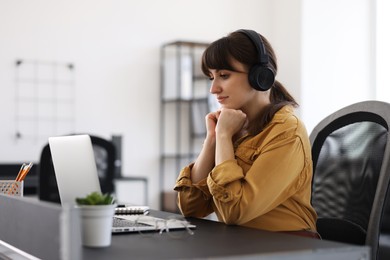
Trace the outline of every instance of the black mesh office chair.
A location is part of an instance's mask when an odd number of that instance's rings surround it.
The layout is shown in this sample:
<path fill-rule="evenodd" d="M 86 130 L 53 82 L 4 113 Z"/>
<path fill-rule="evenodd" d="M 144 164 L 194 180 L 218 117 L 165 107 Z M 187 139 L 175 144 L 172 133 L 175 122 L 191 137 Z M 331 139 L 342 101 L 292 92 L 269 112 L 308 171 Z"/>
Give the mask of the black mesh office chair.
<path fill-rule="evenodd" d="M 365 101 L 348 106 L 332 114 L 321 121 L 314 129 L 310 135 L 310 139 L 312 146 L 313 166 L 314 172 L 312 190 L 312 203 L 318 214 L 317 229 L 323 239 L 370 246 L 372 251 L 372 260 L 377 258 L 381 221 L 390 175 L 390 137 L 389 133 L 390 117 L 390 104 L 377 101 Z"/>
<path fill-rule="evenodd" d="M 99 137 L 90 135 L 91 140 L 93 147 L 101 189 L 103 193 L 114 193 L 114 185 L 113 181 L 114 177 L 115 159 L 115 152 L 116 154 L 115 146 L 109 141 Z M 51 155 L 49 144 L 46 144 L 41 153 L 39 168 L 39 186 L 38 191 L 40 201 L 41 200 L 60 203 L 60 199 Z"/>

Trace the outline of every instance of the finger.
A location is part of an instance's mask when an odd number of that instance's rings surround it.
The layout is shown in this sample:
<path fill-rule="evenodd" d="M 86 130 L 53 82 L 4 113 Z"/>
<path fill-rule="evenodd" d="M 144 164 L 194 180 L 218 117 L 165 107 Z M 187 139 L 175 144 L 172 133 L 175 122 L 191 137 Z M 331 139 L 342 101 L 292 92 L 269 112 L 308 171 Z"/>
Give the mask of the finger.
<path fill-rule="evenodd" d="M 217 110 L 215 113 L 216 119 L 218 120 L 220 116 L 221 112 L 221 110 Z"/>

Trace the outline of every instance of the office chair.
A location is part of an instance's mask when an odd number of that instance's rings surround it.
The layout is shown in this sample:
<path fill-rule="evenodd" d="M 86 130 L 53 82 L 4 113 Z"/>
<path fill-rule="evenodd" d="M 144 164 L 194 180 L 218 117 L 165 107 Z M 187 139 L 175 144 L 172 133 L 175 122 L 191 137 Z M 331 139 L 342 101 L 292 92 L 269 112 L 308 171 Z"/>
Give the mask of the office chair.
<path fill-rule="evenodd" d="M 381 222 L 390 175 L 390 137 L 389 133 L 390 117 L 390 104 L 378 101 L 365 101 L 356 103 L 339 110 L 322 120 L 314 129 L 310 135 L 310 139 L 312 147 L 313 171 L 312 192 L 312 203 L 318 215 L 317 228 L 323 239 L 362 245 L 367 245 L 371 247 L 372 259 L 377 259 Z"/>
<path fill-rule="evenodd" d="M 103 193 L 114 193 L 114 185 L 113 181 L 114 177 L 115 159 L 115 152 L 116 154 L 115 146 L 109 141 L 96 136 L 90 135 L 91 140 L 93 147 L 97 168 L 101 189 Z M 49 144 L 46 144 L 41 153 L 39 167 L 39 186 L 38 191 L 39 199 L 41 200 L 60 203 L 60 200 L 57 183 L 54 170 Z"/>

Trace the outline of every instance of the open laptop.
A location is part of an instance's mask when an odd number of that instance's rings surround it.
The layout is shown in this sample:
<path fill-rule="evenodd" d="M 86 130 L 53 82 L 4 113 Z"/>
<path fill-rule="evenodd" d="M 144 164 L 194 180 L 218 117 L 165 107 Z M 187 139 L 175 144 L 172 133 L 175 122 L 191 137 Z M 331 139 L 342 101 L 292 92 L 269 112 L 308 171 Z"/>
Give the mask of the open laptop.
<path fill-rule="evenodd" d="M 92 143 L 89 135 L 73 135 L 69 136 L 49 137 L 49 143 L 53 162 L 61 203 L 63 205 L 68 205 L 75 206 L 75 197 L 83 197 L 93 192 L 101 192 Z M 150 216 L 143 216 L 140 219 L 139 215 L 121 215 L 114 216 L 112 232 L 114 233 L 146 231 L 158 229 L 160 224 L 164 220 Z M 182 229 L 186 227 L 181 223 L 174 224 L 170 223 L 169 229 Z M 189 225 L 188 228 L 195 228 L 195 225 Z M 141 208 L 147 208 L 147 205 Z"/>

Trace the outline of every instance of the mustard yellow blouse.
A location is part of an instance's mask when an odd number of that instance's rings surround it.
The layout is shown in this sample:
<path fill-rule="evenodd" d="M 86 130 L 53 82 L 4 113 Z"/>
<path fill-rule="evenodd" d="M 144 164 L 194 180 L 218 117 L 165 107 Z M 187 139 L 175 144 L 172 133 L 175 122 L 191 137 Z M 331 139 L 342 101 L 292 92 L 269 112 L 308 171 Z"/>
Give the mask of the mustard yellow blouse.
<path fill-rule="evenodd" d="M 174 189 L 178 192 L 178 204 L 183 216 L 204 217 L 215 212 L 219 220 L 227 224 L 240 225 L 260 229 L 273 231 L 316 230 L 315 226 L 317 215 L 310 203 L 312 171 L 311 148 L 307 132 L 303 124 L 293 113 L 293 108 L 286 106 L 279 110 L 265 129 L 254 137 L 247 136 L 235 149 L 235 160 L 226 161 L 214 167 L 205 179 L 197 183 L 192 183 L 190 177 L 193 164 L 183 168 L 179 175 Z"/>

